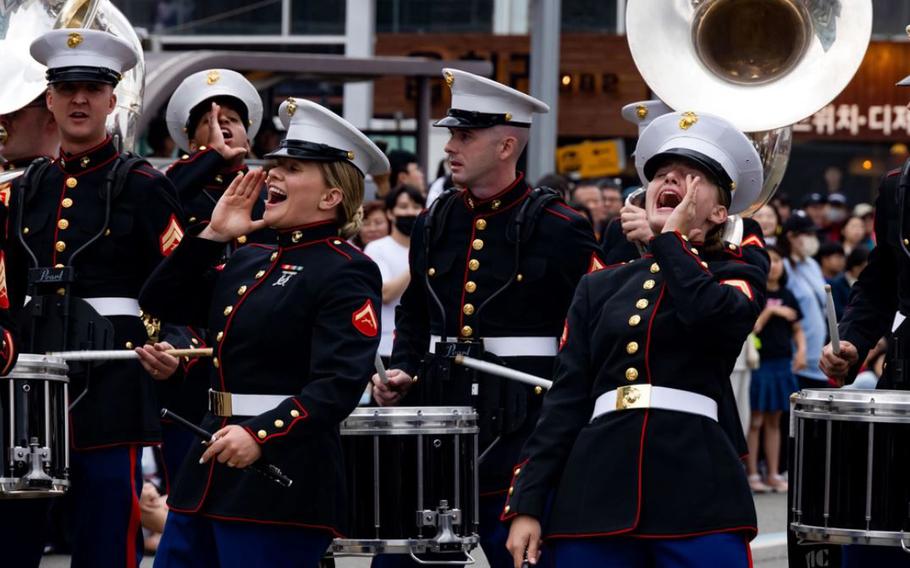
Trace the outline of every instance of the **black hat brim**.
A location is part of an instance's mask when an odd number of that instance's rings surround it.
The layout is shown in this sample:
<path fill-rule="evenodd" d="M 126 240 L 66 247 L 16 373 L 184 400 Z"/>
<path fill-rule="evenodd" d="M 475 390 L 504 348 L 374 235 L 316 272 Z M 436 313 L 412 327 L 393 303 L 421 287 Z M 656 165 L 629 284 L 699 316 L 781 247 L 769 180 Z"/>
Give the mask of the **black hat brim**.
<path fill-rule="evenodd" d="M 712 158 L 700 152 L 686 148 L 673 148 L 654 155 L 648 159 L 643 168 L 646 179 L 650 181 L 662 165 L 673 160 L 680 160 L 690 163 L 697 169 L 706 173 L 714 183 L 728 192 L 733 188 L 733 181 L 721 164 Z"/>
<path fill-rule="evenodd" d="M 110 69 L 99 67 L 90 67 L 75 66 L 50 69 L 47 70 L 47 80 L 49 84 L 55 84 L 71 82 L 92 82 L 108 84 L 116 86 L 121 79 L 120 73 Z"/>

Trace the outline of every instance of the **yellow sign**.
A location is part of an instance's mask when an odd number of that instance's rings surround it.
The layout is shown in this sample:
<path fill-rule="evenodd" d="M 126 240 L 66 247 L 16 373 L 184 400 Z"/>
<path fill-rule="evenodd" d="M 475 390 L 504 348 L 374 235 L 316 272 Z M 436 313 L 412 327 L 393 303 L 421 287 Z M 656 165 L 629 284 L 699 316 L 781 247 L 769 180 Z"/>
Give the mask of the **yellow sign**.
<path fill-rule="evenodd" d="M 565 146 L 557 149 L 557 169 L 560 174 L 570 174 L 581 179 L 586 179 L 618 175 L 622 173 L 626 166 L 625 150 L 622 138 L 598 141 L 587 141 L 577 144 Z"/>

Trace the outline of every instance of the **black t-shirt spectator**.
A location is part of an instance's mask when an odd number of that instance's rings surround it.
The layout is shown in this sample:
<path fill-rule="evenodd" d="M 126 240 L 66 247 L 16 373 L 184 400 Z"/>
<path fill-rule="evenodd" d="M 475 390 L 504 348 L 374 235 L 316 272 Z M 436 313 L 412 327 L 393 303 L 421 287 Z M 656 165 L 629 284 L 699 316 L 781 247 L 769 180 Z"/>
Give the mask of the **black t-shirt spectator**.
<path fill-rule="evenodd" d="M 763 360 L 790 358 L 793 352 L 792 342 L 793 332 L 793 323 L 782 317 L 774 315 L 768 321 L 758 335 L 760 346 L 759 354 Z M 803 319 L 796 299 L 788 289 L 782 287 L 776 291 L 767 290 L 766 306 L 788 306 L 797 312 L 797 320 Z"/>

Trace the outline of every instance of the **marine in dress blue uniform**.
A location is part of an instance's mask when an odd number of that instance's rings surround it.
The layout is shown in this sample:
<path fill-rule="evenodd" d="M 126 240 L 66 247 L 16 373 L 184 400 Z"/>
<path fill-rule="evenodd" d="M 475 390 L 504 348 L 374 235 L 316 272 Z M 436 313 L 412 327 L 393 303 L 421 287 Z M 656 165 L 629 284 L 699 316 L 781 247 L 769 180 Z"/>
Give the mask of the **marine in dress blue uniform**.
<path fill-rule="evenodd" d="M 245 77 L 233 70 L 216 68 L 200 71 L 189 76 L 177 87 L 168 104 L 166 117 L 169 133 L 178 147 L 188 152 L 167 169 L 166 174 L 175 187 L 184 212 L 188 230 L 196 231 L 209 222 L 216 203 L 238 173 L 247 173 L 249 169 L 245 162 L 250 146 L 262 123 L 263 106 L 259 93 Z M 204 358 L 186 358 L 181 361 L 179 372 L 168 379 L 157 383 L 159 400 L 162 406 L 195 423 L 200 423 L 206 411 L 211 361 Z M 168 481 L 175 476 L 195 436 L 183 428 L 162 418 L 162 455 Z M 204 348 L 213 346 L 212 336 L 205 329 L 164 323 L 159 339 L 177 348 Z M 242 235 L 224 247 L 224 261 L 237 247 L 254 242 L 273 244 L 276 236 L 270 229 L 263 229 L 248 235 Z M 254 203 L 253 218 L 261 220 L 264 208 L 265 190 L 263 186 L 263 200 Z"/>
<path fill-rule="evenodd" d="M 825 345 L 819 367 L 827 375 L 841 381 L 852 380 L 872 347 L 883 337 L 890 337 L 884 370 L 876 388 L 883 389 L 910 390 L 910 327 L 905 318 L 910 312 L 910 225 L 907 211 L 910 206 L 907 199 L 904 173 L 910 171 L 909 161 L 902 168 L 889 171 L 881 182 L 875 204 L 875 248 L 870 252 L 868 264 L 852 287 L 848 303 L 838 326 L 841 342 L 841 355 L 834 355 L 831 344 Z M 910 566 L 910 558 L 900 548 L 852 545 L 843 547 L 843 567 L 850 568 L 878 565 L 897 566 Z M 896 84 L 903 87 L 910 87 L 910 75 Z"/>
<path fill-rule="evenodd" d="M 553 388 L 546 395 L 541 417 L 515 468 L 502 520 L 512 523 L 509 545 L 518 567 L 527 543 L 531 559 L 536 561 L 542 522 L 558 566 L 750 566 L 747 541 L 757 533 L 755 511 L 738 453 L 718 418 L 734 362 L 763 305 L 767 263 L 752 264 L 745 258 L 733 258 L 718 240 L 721 218 L 744 209 L 757 197 L 762 181 L 760 160 L 748 139 L 720 117 L 688 113 L 671 113 L 657 119 L 643 132 L 636 149 L 636 162 L 642 178 L 649 181 L 648 218 L 674 208 L 652 240 L 643 258 L 612 266 L 582 278 L 571 306 L 562 338 Z M 726 196 L 713 202 L 710 216 L 694 211 L 701 205 L 678 172 L 682 166 L 713 182 Z M 692 203 L 691 218 L 713 219 L 704 225 L 715 227 L 697 236 L 686 223 L 675 223 Z M 552 513 L 545 519 L 545 504 L 553 491 Z M 729 204 L 723 215 L 716 215 L 718 204 Z M 702 184 L 698 192 L 715 190 Z"/>
<path fill-rule="evenodd" d="M 380 272 L 373 262 L 345 240 L 358 229 L 358 211 L 363 198 L 363 174 L 388 170 L 388 163 L 381 151 L 349 123 L 313 102 L 291 99 L 281 105 L 280 114 L 289 128 L 287 137 L 270 157 L 279 163 L 269 174 L 269 201 L 263 221 L 253 222 L 249 215 L 258 192 L 258 173 L 252 173 L 244 198 L 246 222 L 251 228 L 267 221 L 278 233 L 276 244 L 243 246 L 219 269 L 225 243 L 241 233 L 221 232 L 218 209 L 200 237 L 188 237 L 150 279 L 140 298 L 143 306 L 171 321 L 209 329 L 214 338 L 211 406 L 201 425 L 217 437 L 207 448 L 194 444 L 169 496 L 170 513 L 155 563 L 157 567 L 208 566 L 315 566 L 333 538 L 345 532 L 347 510 L 339 424 L 355 408 L 366 384 L 379 339 Z M 290 182 L 323 165 L 347 170 L 357 180 L 349 186 L 322 178 L 319 189 Z M 288 489 L 245 468 L 257 458 L 275 465 L 294 481 Z M 237 195 L 229 188 L 217 206 L 223 208 Z M 290 218 L 318 219 L 298 226 L 285 226 Z M 227 440 L 240 439 L 247 450 L 235 452 Z M 340 191 L 343 202 L 333 202 Z M 318 192 L 318 207 L 311 195 Z"/>
<path fill-rule="evenodd" d="M 503 548 L 506 533 L 496 520 L 506 495 L 512 465 L 538 417 L 543 390 L 490 375 L 465 372 L 452 364 L 450 352 L 468 352 L 542 377 L 550 374 L 564 317 L 577 282 L 589 270 L 603 266 L 590 223 L 550 191 L 532 188 L 515 168 L 520 147 L 510 161 L 500 164 L 508 183 L 481 197 L 470 187 L 442 194 L 429 211 L 419 216 L 412 234 L 410 257 L 411 280 L 396 313 L 396 335 L 391 358 L 390 380 L 399 370 L 418 381 L 398 388 L 410 387 L 404 405 L 474 405 L 479 411 L 481 453 L 485 451 L 480 466 L 480 540 L 487 557 L 494 568 L 511 563 Z M 533 114 L 548 111 L 548 107 L 530 96 L 490 80 L 454 69 L 443 70 L 452 94 L 451 110 L 435 126 L 449 128 L 454 138 L 530 128 Z M 412 564 L 411 559 L 384 557 L 373 565 Z M 383 385 L 374 377 L 374 389 L 382 393 Z"/>
<path fill-rule="evenodd" d="M 40 94 L 32 91 L 35 100 L 18 109 L 8 106 L 0 107 L 0 156 L 5 160 L 0 167 L 0 180 L 10 180 L 0 182 L 0 198 L 3 204 L 2 222 L 3 244 L 9 237 L 8 209 L 13 179 L 24 172 L 25 168 L 36 158 L 55 156 L 59 148 L 59 136 L 52 116 L 46 107 L 43 89 Z M 12 565 L 27 568 L 38 568 L 47 537 L 47 516 L 54 499 L 0 499 L 0 549 L 5 550 L 4 559 Z M 6 260 L 3 255 L 0 260 L 0 318 L 9 318 L 11 307 L 16 307 L 14 318 L 19 316 L 19 310 L 24 301 L 23 290 L 17 290 L 12 298 L 6 284 L 5 268 Z M 4 365 L 9 358 L 5 352 L 0 365 Z M 1 324 L 4 329 L 15 329 L 7 324 Z M 15 348 L 15 340 L 9 347 Z"/>
<path fill-rule="evenodd" d="M 54 114 L 61 134 L 61 151 L 54 161 L 17 179 L 10 199 L 9 288 L 27 292 L 32 297 L 24 313 L 23 346 L 32 352 L 99 347 L 137 348 L 149 339 L 140 317 L 137 299 L 141 285 L 159 262 L 174 249 L 182 236 L 181 213 L 168 180 L 144 162 L 127 167 L 103 125 L 115 99 L 112 91 L 124 71 L 135 65 L 139 56 L 126 42 L 107 33 L 77 29 L 51 31 L 32 42 L 31 55 L 48 68 L 48 107 Z M 71 501 L 74 512 L 73 566 L 137 566 L 143 550 L 138 503 L 141 484 L 139 461 L 142 446 L 159 443 L 160 433 L 152 379 L 135 360 L 70 366 Z M 118 183 L 108 180 L 116 168 L 122 178 Z"/>

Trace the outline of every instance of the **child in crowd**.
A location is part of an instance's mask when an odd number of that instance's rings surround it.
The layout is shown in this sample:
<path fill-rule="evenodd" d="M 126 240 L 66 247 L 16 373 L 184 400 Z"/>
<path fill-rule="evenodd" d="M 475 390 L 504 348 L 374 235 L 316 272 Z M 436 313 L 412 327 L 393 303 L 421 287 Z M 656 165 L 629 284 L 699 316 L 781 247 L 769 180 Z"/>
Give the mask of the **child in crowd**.
<path fill-rule="evenodd" d="M 751 420 L 747 439 L 749 451 L 747 464 L 749 485 L 753 492 L 760 493 L 771 491 L 787 492 L 787 482 L 779 474 L 780 450 L 780 425 L 781 413 L 789 408 L 789 396 L 799 388 L 793 372 L 806 367 L 806 340 L 799 322 L 802 316 L 796 299 L 786 287 L 786 275 L 780 250 L 770 246 L 768 250 L 771 263 L 768 275 L 766 304 L 754 327 L 754 332 L 759 341 L 760 367 L 753 372 L 750 388 Z M 764 432 L 764 447 L 767 466 L 767 476 L 763 482 L 758 470 L 758 449 L 760 434 Z M 796 346 L 795 358 L 793 354 L 793 342 Z"/>

